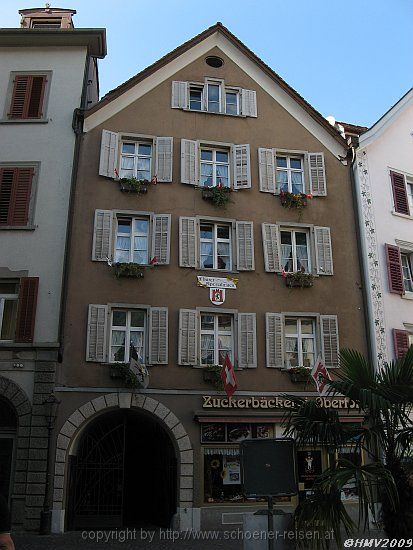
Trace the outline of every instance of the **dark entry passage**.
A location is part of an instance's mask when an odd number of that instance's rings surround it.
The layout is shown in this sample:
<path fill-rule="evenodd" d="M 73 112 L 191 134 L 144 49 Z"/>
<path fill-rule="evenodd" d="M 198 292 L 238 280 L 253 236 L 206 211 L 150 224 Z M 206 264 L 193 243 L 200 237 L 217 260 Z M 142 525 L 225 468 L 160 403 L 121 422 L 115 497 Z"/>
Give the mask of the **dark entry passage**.
<path fill-rule="evenodd" d="M 160 425 L 148 416 L 128 410 L 123 410 L 105 414 L 93 421 L 83 435 L 79 443 L 77 455 L 71 457 L 70 472 L 68 529 L 150 526 L 170 527 L 172 517 L 176 510 L 176 487 L 177 477 L 175 451 L 168 435 Z"/>

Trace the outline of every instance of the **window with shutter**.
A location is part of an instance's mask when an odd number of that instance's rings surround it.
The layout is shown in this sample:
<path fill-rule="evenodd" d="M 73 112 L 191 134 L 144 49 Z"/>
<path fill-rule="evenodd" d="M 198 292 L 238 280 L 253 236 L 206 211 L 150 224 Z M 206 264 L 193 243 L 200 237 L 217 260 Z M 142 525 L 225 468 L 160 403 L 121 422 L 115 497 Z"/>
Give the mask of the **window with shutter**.
<path fill-rule="evenodd" d="M 256 334 L 256 313 L 238 313 L 238 366 L 241 368 L 257 368 Z"/>
<path fill-rule="evenodd" d="M 403 273 L 401 260 L 401 256 L 399 247 L 390 244 L 386 244 L 386 251 L 387 265 L 389 284 L 389 292 L 402 295 L 404 292 Z"/>
<path fill-rule="evenodd" d="M 36 312 L 39 281 L 39 277 L 24 277 L 20 279 L 19 298 L 15 338 L 16 342 L 33 342 L 35 325 Z"/>
<path fill-rule="evenodd" d="M 0 341 L 14 341 L 16 333 L 16 326 L 19 292 L 19 283 L 16 281 L 12 281 L 0 279 Z"/>
<path fill-rule="evenodd" d="M 158 364 L 168 364 L 168 308 L 164 307 L 151 307 L 150 312 L 149 341 L 149 364 L 153 365 Z"/>
<path fill-rule="evenodd" d="M 178 351 L 178 364 L 192 366 L 198 364 L 198 318 L 196 310 L 180 309 L 179 314 L 179 328 Z"/>
<path fill-rule="evenodd" d="M 257 107 L 256 92 L 252 90 L 243 89 L 241 92 L 242 104 L 242 115 L 244 116 L 257 117 Z"/>
<path fill-rule="evenodd" d="M 26 75 L 15 75 L 13 83 L 13 89 L 10 107 L 8 115 L 10 119 L 39 119 L 43 117 L 43 106 L 47 79 L 46 75 Z"/>
<path fill-rule="evenodd" d="M 170 258 L 170 243 L 171 221 L 171 214 L 155 214 L 153 217 L 152 251 L 152 256 L 151 260 L 158 265 L 165 265 L 169 264 Z"/>
<path fill-rule="evenodd" d="M 243 145 L 234 145 L 232 148 L 233 160 L 234 172 L 233 181 L 233 185 L 234 189 L 244 189 L 251 188 L 251 180 L 250 157 L 250 147 L 247 143 Z"/>
<path fill-rule="evenodd" d="M 275 194 L 277 190 L 276 187 L 275 162 L 274 151 L 273 149 L 259 148 L 258 151 L 259 173 L 260 191 Z"/>
<path fill-rule="evenodd" d="M 310 187 L 311 193 L 315 196 L 327 196 L 326 181 L 324 154 L 322 153 L 308 153 L 308 159 L 310 182 Z"/>
<path fill-rule="evenodd" d="M 338 321 L 337 316 L 333 315 L 320 315 L 321 336 L 321 340 L 324 362 L 324 363 L 327 368 L 339 366 L 339 348 L 338 325 Z"/>
<path fill-rule="evenodd" d="M 265 317 L 266 319 L 266 366 L 272 368 L 282 368 L 284 364 L 284 345 L 283 322 L 283 315 L 276 313 L 266 313 Z"/>
<path fill-rule="evenodd" d="M 194 217 L 180 217 L 179 222 L 179 263 L 180 267 L 197 267 L 198 264 L 197 259 L 198 242 L 197 229 L 197 219 Z"/>
<path fill-rule="evenodd" d="M 173 137 L 156 137 L 156 162 L 155 175 L 158 182 L 172 182 L 173 151 Z"/>
<path fill-rule="evenodd" d="M 202 366 L 213 365 L 223 365 L 227 354 L 231 362 L 234 363 L 234 319 L 233 315 L 226 313 L 222 313 L 200 312 L 200 363 Z"/>
<path fill-rule="evenodd" d="M 185 109 L 188 107 L 188 83 L 181 81 L 172 81 L 172 99 L 171 104 L 172 108 Z"/>
<path fill-rule="evenodd" d="M 410 215 L 409 201 L 407 193 L 406 188 L 405 176 L 403 174 L 391 171 L 390 174 L 394 202 L 394 207 L 396 212 L 406 215 Z"/>
<path fill-rule="evenodd" d="M 108 310 L 107 306 L 105 305 L 90 304 L 88 314 L 87 336 L 86 357 L 86 361 L 102 362 L 106 361 L 107 354 L 106 349 L 107 316 Z"/>
<path fill-rule="evenodd" d="M 194 185 L 198 185 L 198 165 L 199 161 L 198 144 L 197 142 L 192 140 L 182 139 L 181 142 L 181 182 L 187 184 Z"/>
<path fill-rule="evenodd" d="M 102 261 L 106 262 L 112 258 L 112 226 L 113 212 L 110 210 L 95 210 L 94 231 L 92 253 L 92 261 Z"/>
<path fill-rule="evenodd" d="M 262 234 L 264 254 L 265 272 L 282 272 L 281 259 L 281 251 L 279 229 L 277 225 L 274 224 L 262 223 Z"/>
<path fill-rule="evenodd" d="M 406 354 L 409 349 L 410 345 L 410 334 L 407 330 L 393 329 L 393 337 L 395 352 L 396 359 L 402 359 Z"/>
<path fill-rule="evenodd" d="M 317 274 L 322 275 L 333 275 L 333 262 L 330 227 L 323 227 L 315 226 L 314 229 L 315 251 L 317 268 Z"/>
<path fill-rule="evenodd" d="M 34 167 L 5 167 L 0 169 L 0 226 L 27 226 L 29 219 L 29 210 L 34 172 Z"/>
<path fill-rule="evenodd" d="M 253 222 L 241 221 L 237 221 L 236 224 L 237 252 L 237 268 L 241 271 L 250 271 L 255 269 L 254 252 L 254 241 Z"/>

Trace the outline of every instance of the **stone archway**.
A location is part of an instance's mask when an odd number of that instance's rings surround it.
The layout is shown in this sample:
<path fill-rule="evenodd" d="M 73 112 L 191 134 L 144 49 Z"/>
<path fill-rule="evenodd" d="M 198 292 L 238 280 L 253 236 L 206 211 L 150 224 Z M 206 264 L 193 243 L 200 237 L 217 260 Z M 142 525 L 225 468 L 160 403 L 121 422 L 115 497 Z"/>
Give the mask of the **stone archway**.
<path fill-rule="evenodd" d="M 143 394 L 134 394 L 127 392 L 113 393 L 98 397 L 86 403 L 75 411 L 63 425 L 57 438 L 54 482 L 52 532 L 63 532 L 65 511 L 64 506 L 64 489 L 67 478 L 66 466 L 70 451 L 85 426 L 99 413 L 119 408 L 132 408 L 141 409 L 155 416 L 169 435 L 176 448 L 178 468 L 178 481 L 177 486 L 178 496 L 177 523 L 174 527 L 180 529 L 190 528 L 194 527 L 193 508 L 193 475 L 194 461 L 192 444 L 184 426 L 172 411 L 157 400 Z"/>
<path fill-rule="evenodd" d="M 13 526 L 22 527 L 25 519 L 25 508 L 26 504 L 25 499 L 27 483 L 28 461 L 28 451 L 30 440 L 31 410 L 31 404 L 25 392 L 12 380 L 0 375 L 0 395 L 8 401 L 12 406 L 16 414 L 18 423 L 17 427 L 16 442 L 16 457 L 14 471 L 14 481 L 12 484 L 10 503 Z"/>

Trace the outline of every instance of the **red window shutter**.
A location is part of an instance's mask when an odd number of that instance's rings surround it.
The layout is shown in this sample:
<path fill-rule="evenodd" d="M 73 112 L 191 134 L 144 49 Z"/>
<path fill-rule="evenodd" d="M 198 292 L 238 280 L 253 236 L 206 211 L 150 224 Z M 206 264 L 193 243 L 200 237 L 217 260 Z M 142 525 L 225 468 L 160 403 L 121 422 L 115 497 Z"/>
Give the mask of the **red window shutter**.
<path fill-rule="evenodd" d="M 16 329 L 16 342 L 33 342 L 36 312 L 39 278 L 37 277 L 25 277 L 20 279 L 19 300 Z"/>
<path fill-rule="evenodd" d="M 18 75 L 15 77 L 9 117 L 13 119 L 40 118 L 43 116 L 42 110 L 44 97 L 45 88 L 47 80 L 45 75 L 38 76 L 28 75 Z"/>
<path fill-rule="evenodd" d="M 0 226 L 27 226 L 31 193 L 32 183 L 34 172 L 33 167 L 24 167 L 20 168 L 6 168 L 0 169 Z"/>
<path fill-rule="evenodd" d="M 395 351 L 396 358 L 399 359 L 403 358 L 406 354 L 410 346 L 409 341 L 409 332 L 405 330 L 393 329 L 393 335 Z"/>
<path fill-rule="evenodd" d="M 404 175 L 394 172 L 390 172 L 394 202 L 395 211 L 402 214 L 410 215 L 410 213 Z"/>
<path fill-rule="evenodd" d="M 392 293 L 396 293 L 401 295 L 404 293 L 404 289 L 402 269 L 401 261 L 400 250 L 397 246 L 386 244 L 386 250 L 387 264 L 389 283 L 389 291 Z"/>

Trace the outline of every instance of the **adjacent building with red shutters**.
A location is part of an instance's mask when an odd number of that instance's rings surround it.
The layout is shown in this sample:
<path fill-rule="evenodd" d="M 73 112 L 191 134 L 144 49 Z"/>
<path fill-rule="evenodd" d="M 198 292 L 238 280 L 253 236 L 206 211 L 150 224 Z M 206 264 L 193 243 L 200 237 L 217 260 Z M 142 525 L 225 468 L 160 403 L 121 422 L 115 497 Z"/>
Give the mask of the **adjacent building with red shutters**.
<path fill-rule="evenodd" d="M 71 127 L 75 109 L 91 107 L 98 100 L 97 58 L 106 55 L 105 31 L 100 29 L 73 29 L 72 16 L 77 12 L 67 9 L 51 8 L 21 10 L 21 27 L 0 29 L 0 458 L 0 490 L 10 502 L 13 526 L 38 530 L 41 510 L 45 507 L 46 471 L 48 440 L 44 403 L 53 390 L 56 364 L 58 360 L 64 259 L 72 178 L 73 160 L 76 154 L 76 127 Z"/>
<path fill-rule="evenodd" d="M 368 130 L 361 133 L 353 167 L 357 192 L 367 298 L 370 339 L 373 357 L 377 364 L 402 357 L 413 342 L 413 121 L 413 89 L 411 89 Z"/>

